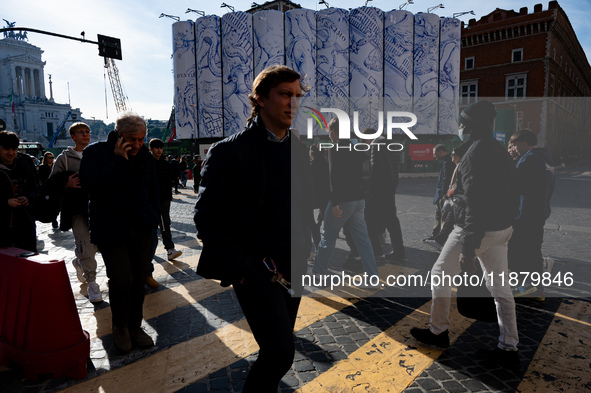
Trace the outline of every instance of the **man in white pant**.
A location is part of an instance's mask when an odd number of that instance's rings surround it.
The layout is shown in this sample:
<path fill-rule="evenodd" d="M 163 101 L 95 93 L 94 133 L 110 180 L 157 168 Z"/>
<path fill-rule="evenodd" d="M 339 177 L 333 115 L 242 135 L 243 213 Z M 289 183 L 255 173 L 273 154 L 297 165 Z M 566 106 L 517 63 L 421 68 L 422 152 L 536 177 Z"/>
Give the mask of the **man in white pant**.
<path fill-rule="evenodd" d="M 88 283 L 88 292 L 89 300 L 94 303 L 103 301 L 100 288 L 96 281 L 97 262 L 95 258 L 98 248 L 90 240 L 88 218 L 88 193 L 81 188 L 80 181 L 78 177 L 83 150 L 89 144 L 91 137 L 91 129 L 86 123 L 76 122 L 70 126 L 69 131 L 71 137 L 75 144 L 75 147 L 69 147 L 58 156 L 52 170 L 50 177 L 64 184 L 65 190 L 63 195 L 60 219 L 60 229 L 64 231 L 72 229 L 75 241 L 75 258 L 72 263 L 76 270 L 79 281 L 83 283 Z"/>
<path fill-rule="evenodd" d="M 512 225 L 518 210 L 519 198 L 515 166 L 504 147 L 495 140 L 492 133 L 496 111 L 492 103 L 483 100 L 467 107 L 460 115 L 461 127 L 459 133 L 461 139 L 470 145 L 458 168 L 458 177 L 454 200 L 454 213 L 456 224 L 431 271 L 432 277 L 432 300 L 430 327 L 425 329 L 415 328 L 411 329 L 412 336 L 423 343 L 444 348 L 450 346 L 448 332 L 451 295 L 451 285 L 449 281 L 436 279 L 445 276 L 453 276 L 464 272 L 470 275 L 476 274 L 476 264 L 479 260 L 486 277 L 487 287 L 494 296 L 500 332 L 498 346 L 493 350 L 479 350 L 482 357 L 511 369 L 521 368 L 517 347 L 518 337 L 514 300 L 508 280 L 507 246 L 513 230 Z"/>

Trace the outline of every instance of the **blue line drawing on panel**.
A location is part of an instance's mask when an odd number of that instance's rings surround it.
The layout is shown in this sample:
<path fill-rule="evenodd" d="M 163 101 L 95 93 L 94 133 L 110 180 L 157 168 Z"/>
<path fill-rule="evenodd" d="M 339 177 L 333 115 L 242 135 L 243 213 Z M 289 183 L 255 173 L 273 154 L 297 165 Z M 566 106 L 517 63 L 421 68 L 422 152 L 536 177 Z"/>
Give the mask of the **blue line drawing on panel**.
<path fill-rule="evenodd" d="M 255 77 L 264 69 L 272 65 L 282 65 L 285 63 L 284 38 L 284 15 L 282 12 L 273 10 L 258 11 L 253 16 L 254 50 L 254 65 Z"/>
<path fill-rule="evenodd" d="M 197 97 L 195 63 L 195 51 L 194 28 L 192 21 L 173 23 L 173 54 L 175 74 L 175 114 L 177 138 L 194 138 L 197 132 Z"/>
<path fill-rule="evenodd" d="M 378 112 L 383 110 L 383 11 L 373 7 L 362 7 L 350 11 L 350 89 L 351 103 L 350 110 L 359 112 L 359 125 L 360 131 L 367 127 L 379 128 L 378 123 Z"/>
<path fill-rule="evenodd" d="M 317 22 L 317 72 L 316 70 L 318 104 L 318 108 L 335 108 L 343 110 L 348 113 L 349 109 L 349 14 L 345 9 L 330 8 L 316 12 Z M 321 130 L 320 134 L 326 134 L 327 130 Z M 330 121 L 330 116 L 326 119 Z"/>
<path fill-rule="evenodd" d="M 414 33 L 413 28 L 414 20 L 411 12 L 395 10 L 385 14 L 384 55 L 384 111 L 412 111 L 413 83 L 413 43 Z M 394 133 L 402 133 L 401 129 L 396 129 Z M 400 119 L 400 121 L 407 121 L 407 119 Z"/>
<path fill-rule="evenodd" d="M 415 133 L 422 134 L 437 134 L 437 119 L 438 89 L 439 85 L 438 77 L 439 75 L 438 63 L 439 57 L 439 17 L 434 14 L 416 14 L 415 19 L 414 66 L 414 105 L 413 109 L 418 121 L 415 129 Z"/>
<path fill-rule="evenodd" d="M 440 47 L 440 61 L 439 84 L 439 123 L 438 130 L 439 134 L 451 134 L 456 132 L 458 125 L 459 99 L 460 53 L 460 32 L 461 28 L 459 19 L 446 18 L 441 20 Z"/>
<path fill-rule="evenodd" d="M 252 15 L 244 12 L 226 13 L 222 18 L 222 40 L 223 88 L 224 116 L 224 126 L 225 136 L 230 136 L 242 130 L 246 124 L 246 120 L 250 116 L 251 108 L 247 95 L 251 93 L 253 77 L 252 23 Z"/>
<path fill-rule="evenodd" d="M 199 138 L 223 137 L 222 75 L 221 64 L 221 55 L 220 18 L 216 16 L 206 16 L 197 19 L 195 28 L 196 32 L 197 74 L 198 88 Z"/>
<path fill-rule="evenodd" d="M 300 74 L 302 82 L 309 87 L 309 91 L 305 93 L 299 102 L 300 108 L 307 106 L 312 107 L 316 107 L 316 97 L 317 99 L 316 87 L 316 19 L 314 11 L 305 9 L 288 10 L 285 14 L 285 57 L 286 65 L 295 70 Z M 292 125 L 292 128 L 302 133 L 307 127 L 307 123 L 302 115 L 303 111 L 299 109 Z"/>

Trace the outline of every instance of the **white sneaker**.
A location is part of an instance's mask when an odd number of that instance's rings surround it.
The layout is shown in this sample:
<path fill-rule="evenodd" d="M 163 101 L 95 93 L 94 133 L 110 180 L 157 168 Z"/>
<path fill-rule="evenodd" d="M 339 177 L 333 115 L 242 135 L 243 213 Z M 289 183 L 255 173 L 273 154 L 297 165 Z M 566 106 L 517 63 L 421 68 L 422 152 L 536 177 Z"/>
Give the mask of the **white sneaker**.
<path fill-rule="evenodd" d="M 78 258 L 76 258 L 72 260 L 72 264 L 75 268 L 78 280 L 82 283 L 86 283 L 87 282 L 85 278 L 84 277 L 84 273 L 82 267 L 79 262 Z"/>
<path fill-rule="evenodd" d="M 544 272 L 546 272 L 551 273 L 555 264 L 555 260 L 551 257 L 544 257 L 543 260 L 543 268 Z"/>
<path fill-rule="evenodd" d="M 170 249 L 172 250 L 168 250 L 167 255 L 168 260 L 171 261 L 177 258 L 182 255 L 182 251 L 179 251 L 175 249 Z"/>
<path fill-rule="evenodd" d="M 89 300 L 93 303 L 99 302 L 103 301 L 101 291 L 99 285 L 94 281 L 93 281 L 88 284 L 88 288 Z"/>
<path fill-rule="evenodd" d="M 431 239 L 425 239 L 424 242 L 429 245 L 436 249 L 436 250 L 441 251 L 443 247 L 442 245 L 435 240 Z"/>

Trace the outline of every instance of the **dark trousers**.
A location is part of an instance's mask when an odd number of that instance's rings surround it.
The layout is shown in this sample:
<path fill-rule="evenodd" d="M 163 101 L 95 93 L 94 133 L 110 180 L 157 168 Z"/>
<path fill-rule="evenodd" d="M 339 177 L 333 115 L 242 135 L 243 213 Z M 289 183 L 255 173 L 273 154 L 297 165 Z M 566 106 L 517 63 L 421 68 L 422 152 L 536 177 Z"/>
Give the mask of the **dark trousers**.
<path fill-rule="evenodd" d="M 442 218 L 442 213 L 443 215 L 442 209 L 443 199 L 441 199 L 437 202 L 436 206 L 436 210 L 434 226 L 432 232 L 431 237 L 434 238 L 439 234 L 441 230 Z"/>
<path fill-rule="evenodd" d="M 508 259 L 509 269 L 513 272 L 534 272 L 543 273 L 543 258 L 541 249 L 543 241 L 544 231 L 544 222 L 534 223 L 524 223 L 517 221 L 513 227 L 513 233 L 508 245 Z"/>
<path fill-rule="evenodd" d="M 366 199 L 365 218 L 369 236 L 375 256 L 384 255 L 380 242 L 380 237 L 385 230 L 389 231 L 393 253 L 405 256 L 402 232 L 400 222 L 397 216 L 397 211 L 395 203 L 395 195 L 387 197 Z M 344 228 L 344 232 L 347 243 L 351 249 L 353 256 L 358 256 L 357 247 L 349 240 L 350 236 Z"/>
<path fill-rule="evenodd" d="M 131 332 L 140 328 L 143 317 L 144 286 L 150 261 L 152 229 L 138 228 L 132 228 L 128 236 L 122 243 L 114 245 L 110 244 L 98 245 L 106 267 L 109 280 L 109 299 L 111 308 L 113 325 L 120 327 L 127 326 Z"/>
<path fill-rule="evenodd" d="M 292 365 L 295 353 L 294 336 L 293 331 L 301 298 L 297 297 L 292 298 L 280 284 L 271 282 L 271 274 L 266 270 L 260 261 L 258 266 L 253 266 L 252 270 L 242 284 L 234 283 L 234 289 L 244 314 L 256 341 L 260 347 L 259 356 L 251 368 L 242 393 L 276 393 L 279 382 Z"/>
<path fill-rule="evenodd" d="M 172 239 L 171 228 L 170 209 L 171 203 L 170 199 L 166 201 L 162 201 L 160 205 L 161 207 L 161 218 L 159 226 L 161 235 L 162 235 L 162 240 L 166 250 L 174 249 L 175 246 Z"/>
<path fill-rule="evenodd" d="M 453 230 L 454 229 L 455 219 L 453 212 L 443 212 L 442 216 L 443 224 L 441 228 L 439 233 L 432 238 L 436 241 L 440 244 L 443 245 L 446 243 L 447 239 Z"/>

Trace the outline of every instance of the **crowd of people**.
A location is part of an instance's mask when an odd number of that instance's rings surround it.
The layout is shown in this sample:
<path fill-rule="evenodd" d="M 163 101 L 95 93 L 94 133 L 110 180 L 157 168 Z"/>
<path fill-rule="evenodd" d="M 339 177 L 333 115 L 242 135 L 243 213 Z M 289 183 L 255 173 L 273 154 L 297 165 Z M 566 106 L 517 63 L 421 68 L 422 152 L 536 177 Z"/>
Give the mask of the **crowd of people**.
<path fill-rule="evenodd" d="M 369 151 L 358 151 L 349 147 L 357 141 L 339 138 L 340 124 L 336 117 L 328 124 L 329 136 L 335 148 L 321 151 L 316 144 L 308 148 L 290 128 L 301 97 L 307 89 L 296 72 L 282 65 L 264 69 L 256 78 L 249 99 L 253 110 L 245 130 L 213 145 L 203 163 L 196 158 L 193 171 L 197 198 L 194 221 L 203 246 L 197 271 L 202 277 L 220 280 L 222 286 L 232 286 L 261 351 L 245 382 L 244 392 L 275 392 L 280 381 L 292 364 L 295 351 L 293 331 L 303 290 L 302 274 L 325 275 L 334 270 L 332 262 L 336 241 L 342 229 L 352 251 L 345 268 L 359 269 L 380 280 L 378 265 L 407 260 L 395 199 L 399 178 L 400 153 L 377 147 L 384 138 L 368 128 L 364 132 Z M 152 276 L 158 226 L 169 261 L 181 256 L 172 239 L 170 217 L 172 193 L 187 186 L 187 159 L 174 157 L 165 160 L 163 141 L 154 138 L 145 146 L 146 122 L 134 113 L 121 114 L 106 141 L 89 145 L 91 130 L 85 123 L 75 123 L 68 130 L 75 145 L 62 152 L 53 163 L 53 154 L 46 153 L 37 173 L 29 158 L 17 152 L 18 136 L 11 132 L 0 132 L 0 188 L 3 198 L 0 247 L 17 247 L 36 252 L 35 221 L 31 207 L 37 198 L 40 184 L 51 184 L 61 192 L 60 230 L 72 230 L 76 246 L 74 264 L 79 280 L 88 284 L 90 302 L 103 300 L 96 281 L 96 252 L 101 253 L 108 275 L 114 346 L 122 352 L 154 346 L 153 339 L 141 329 L 145 285 L 154 288 L 159 284 Z M 537 147 L 536 133 L 523 129 L 512 136 L 508 152 L 492 136 L 496 111 L 490 102 L 482 100 L 461 111 L 459 136 L 463 143 L 449 153 L 445 145 L 434 146 L 433 157 L 442 162 L 433 203 L 436 207 L 435 224 L 425 243 L 440 251 L 430 275 L 474 273 L 478 265 L 484 272 L 502 276 L 510 271 L 543 273 L 547 268 L 541 253 L 544 223 L 549 216 L 554 180 L 551 159 L 546 149 Z M 512 288 L 487 281 L 487 286 L 494 299 L 500 331 L 498 347 L 480 354 L 511 369 L 520 367 L 514 295 Z M 444 348 L 449 346 L 449 314 L 452 288 L 443 281 L 432 288 L 431 318 L 429 328 L 414 327 L 410 333 L 419 342 Z M 385 253 L 382 246 L 383 234 L 388 231 L 392 250 Z M 543 288 L 535 288 L 541 298 L 544 294 Z"/>

